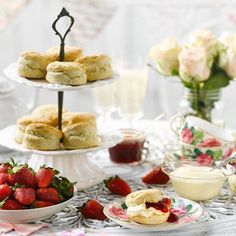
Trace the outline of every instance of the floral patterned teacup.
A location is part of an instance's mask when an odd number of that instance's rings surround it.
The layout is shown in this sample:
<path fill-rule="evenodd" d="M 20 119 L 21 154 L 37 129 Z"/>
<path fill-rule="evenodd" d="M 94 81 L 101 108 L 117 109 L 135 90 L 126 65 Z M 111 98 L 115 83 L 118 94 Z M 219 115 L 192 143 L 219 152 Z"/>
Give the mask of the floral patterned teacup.
<path fill-rule="evenodd" d="M 191 145 L 181 142 L 179 144 L 182 157 L 185 159 L 189 160 L 196 161 L 199 165 L 210 166 L 216 161 L 222 160 L 230 157 L 233 151 L 233 147 L 229 144 L 231 143 L 218 146 L 197 146 Z"/>
<path fill-rule="evenodd" d="M 171 129 L 176 133 L 179 138 L 180 142 L 183 143 L 190 145 L 201 147 L 216 147 L 225 146 L 225 145 L 233 147 L 234 143 L 234 141 L 233 137 L 228 130 L 219 127 L 207 121 L 197 117 L 193 116 L 188 116 L 186 117 L 178 115 L 172 118 L 171 125 Z"/>

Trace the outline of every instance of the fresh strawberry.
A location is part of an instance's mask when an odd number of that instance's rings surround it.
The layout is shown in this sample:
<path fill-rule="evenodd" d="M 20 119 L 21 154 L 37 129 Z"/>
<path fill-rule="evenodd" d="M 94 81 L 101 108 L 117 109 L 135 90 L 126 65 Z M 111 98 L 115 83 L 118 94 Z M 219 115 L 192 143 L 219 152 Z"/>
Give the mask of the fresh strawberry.
<path fill-rule="evenodd" d="M 41 188 L 36 190 L 36 196 L 37 200 L 48 201 L 48 202 L 57 203 L 61 202 L 63 199 L 58 193 L 56 189 L 52 188 Z"/>
<path fill-rule="evenodd" d="M 127 194 L 131 193 L 131 189 L 127 182 L 119 177 L 120 176 L 117 176 L 113 177 L 108 178 L 110 179 L 104 180 L 105 186 L 109 189 L 111 193 L 124 196 L 129 195 Z"/>
<path fill-rule="evenodd" d="M 0 173 L 8 173 L 8 170 L 12 168 L 12 165 L 9 163 L 1 163 L 0 166 Z"/>
<path fill-rule="evenodd" d="M 51 206 L 56 204 L 50 202 L 44 201 L 36 200 L 34 204 L 35 208 L 39 208 Z"/>
<path fill-rule="evenodd" d="M 161 168 L 159 167 L 157 167 L 155 168 L 149 172 L 149 173 L 142 177 L 142 181 L 145 183 L 150 184 L 167 184 L 167 183 L 169 180 L 169 176 L 163 172 Z"/>
<path fill-rule="evenodd" d="M 0 201 L 4 200 L 5 198 L 10 197 L 10 196 L 12 192 L 12 191 L 11 187 L 6 184 L 1 184 L 0 187 Z"/>
<path fill-rule="evenodd" d="M 85 218 L 101 220 L 102 221 L 106 219 L 106 217 L 103 212 L 103 207 L 99 202 L 94 199 L 90 199 L 92 200 L 89 200 L 85 203 L 83 205 L 81 209 L 81 213 Z"/>
<path fill-rule="evenodd" d="M 8 174 L 6 173 L 0 173 L 0 184 L 5 184 L 9 182 L 8 178 Z"/>
<path fill-rule="evenodd" d="M 35 190 L 32 188 L 23 188 L 19 187 L 21 188 L 17 188 L 14 193 L 14 196 L 17 201 L 23 205 L 29 205 L 33 203 L 35 201 L 36 197 Z"/>
<path fill-rule="evenodd" d="M 9 177 L 9 181 L 10 185 L 14 186 L 16 184 L 25 185 L 26 187 L 30 187 L 34 188 L 36 184 L 35 178 L 35 174 L 34 171 L 29 168 L 25 165 L 19 165 L 21 166 L 16 166 L 12 168 L 12 169 L 8 171 Z"/>
<path fill-rule="evenodd" d="M 23 205 L 22 205 L 18 202 L 16 200 L 8 199 L 6 201 L 2 201 L 0 204 L 1 209 L 8 210 L 16 210 L 23 209 Z"/>
<path fill-rule="evenodd" d="M 51 183 L 54 175 L 58 173 L 57 171 L 52 168 L 48 167 L 43 167 L 41 168 L 40 168 L 38 172 L 36 174 L 36 182 L 39 188 L 48 187 Z"/>

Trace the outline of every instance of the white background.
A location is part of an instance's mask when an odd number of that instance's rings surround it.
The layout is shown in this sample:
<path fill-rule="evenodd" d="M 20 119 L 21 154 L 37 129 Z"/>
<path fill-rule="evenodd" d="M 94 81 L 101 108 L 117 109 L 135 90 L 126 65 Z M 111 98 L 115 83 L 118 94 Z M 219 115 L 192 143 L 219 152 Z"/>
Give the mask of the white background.
<path fill-rule="evenodd" d="M 205 0 L 197 0 L 193 1 L 185 0 L 166 1 L 160 0 L 107 0 L 108 3 L 115 7 L 112 18 L 104 27 L 103 31 L 99 33 L 95 39 L 85 42 L 80 39 L 73 39 L 71 34 L 67 41 L 70 44 L 83 46 L 86 53 L 94 53 L 98 52 L 110 54 L 114 60 L 119 57 L 131 61 L 135 61 L 137 57 L 146 58 L 149 50 L 152 45 L 168 37 L 176 37 L 178 41 L 182 42 L 187 39 L 189 33 L 198 28 L 209 28 L 218 35 L 225 30 L 232 31 L 236 31 L 236 23 L 233 19 L 233 15 L 236 10 L 236 5 L 235 1 Z M 60 11 L 63 4 L 66 8 L 70 2 L 81 2 L 86 0 L 74 0 L 67 1 L 49 0 L 32 0 L 17 16 L 0 35 L 0 43 L 1 47 L 0 60 L 0 73 L 4 76 L 2 71 L 11 61 L 16 61 L 20 52 L 24 50 L 35 50 L 43 52 L 50 47 L 59 44 L 59 39 L 54 34 L 51 28 L 51 24 Z M 183 94 L 183 87 L 178 83 L 174 83 L 155 74 L 153 71 L 149 71 L 149 75 L 146 99 L 144 105 L 144 118 L 152 118 L 163 110 L 168 113 L 167 119 L 175 112 Z M 65 93 L 65 104 L 69 110 L 82 111 L 94 111 L 91 91 L 81 91 L 77 92 L 69 92 Z M 227 126 L 232 128 L 236 128 L 235 116 L 236 112 L 234 103 L 236 98 L 236 86 L 233 80 L 231 85 L 223 90 L 222 99 L 226 108 L 223 113 Z M 41 91 L 38 104 L 51 103 L 56 103 L 56 94 L 49 91 Z M 34 89 L 21 86 L 16 86 L 20 97 L 27 101 L 32 98 Z M 79 27 L 75 23 L 75 27 Z"/>

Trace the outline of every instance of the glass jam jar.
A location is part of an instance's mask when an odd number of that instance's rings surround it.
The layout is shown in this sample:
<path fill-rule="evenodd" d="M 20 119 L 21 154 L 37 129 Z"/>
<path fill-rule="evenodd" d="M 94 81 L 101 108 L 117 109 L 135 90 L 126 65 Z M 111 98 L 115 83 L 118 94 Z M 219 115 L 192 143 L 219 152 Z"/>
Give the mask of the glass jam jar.
<path fill-rule="evenodd" d="M 134 129 L 121 129 L 121 131 L 123 135 L 123 140 L 119 143 L 113 147 L 109 148 L 109 152 L 110 158 L 113 162 L 118 163 L 128 163 L 136 164 L 142 161 L 143 159 L 143 152 L 145 140 L 145 136 L 143 131 L 141 131 Z"/>

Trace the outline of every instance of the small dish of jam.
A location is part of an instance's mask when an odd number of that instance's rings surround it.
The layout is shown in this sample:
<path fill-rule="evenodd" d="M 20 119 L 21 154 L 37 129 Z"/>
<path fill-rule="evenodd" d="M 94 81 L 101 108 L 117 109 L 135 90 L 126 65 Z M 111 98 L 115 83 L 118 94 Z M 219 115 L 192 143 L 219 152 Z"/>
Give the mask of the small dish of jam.
<path fill-rule="evenodd" d="M 137 164 L 143 161 L 143 157 L 144 157 L 143 153 L 145 140 L 145 135 L 143 131 L 141 131 L 134 129 L 121 129 L 121 133 L 123 134 L 123 140 L 119 143 L 113 147 L 109 148 L 109 153 L 111 161 L 118 163 Z"/>

